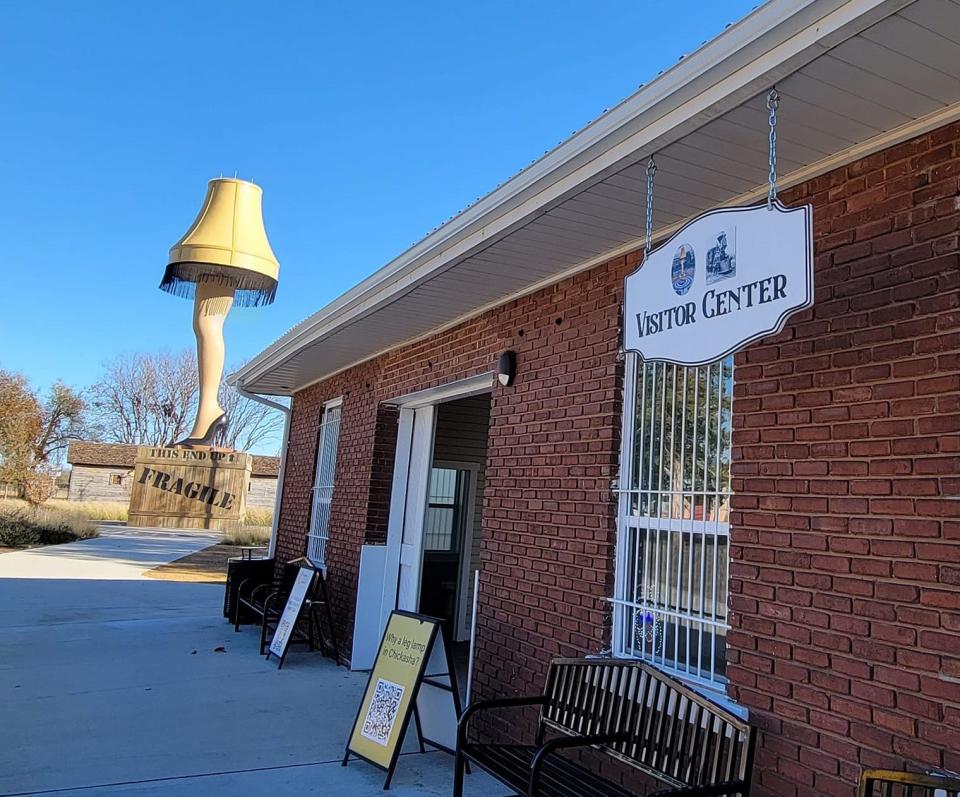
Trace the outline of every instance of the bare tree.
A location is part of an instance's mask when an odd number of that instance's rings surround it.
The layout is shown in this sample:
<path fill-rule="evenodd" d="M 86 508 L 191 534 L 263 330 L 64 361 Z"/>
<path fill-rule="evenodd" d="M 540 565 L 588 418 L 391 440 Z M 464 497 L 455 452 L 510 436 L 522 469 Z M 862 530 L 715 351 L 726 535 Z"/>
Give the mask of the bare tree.
<path fill-rule="evenodd" d="M 229 421 L 226 434 L 225 446 L 242 451 L 247 451 L 264 441 L 276 436 L 282 428 L 282 416 L 280 412 L 269 407 L 244 397 L 232 386 L 222 383 L 219 392 L 219 401 L 226 413 Z"/>
<path fill-rule="evenodd" d="M 93 424 L 98 439 L 111 442 L 156 446 L 165 445 L 185 435 L 196 405 L 197 389 L 196 363 L 192 352 L 185 350 L 178 353 L 171 352 L 124 354 L 105 364 L 103 377 L 90 388 L 90 405 Z"/>
<path fill-rule="evenodd" d="M 39 463 L 51 463 L 60 461 L 70 441 L 83 438 L 86 430 L 86 402 L 83 396 L 59 380 L 51 387 L 46 400 L 41 402 L 41 428 L 34 445 L 35 461 Z"/>
<path fill-rule="evenodd" d="M 176 353 L 142 353 L 122 355 L 104 365 L 104 375 L 90 390 L 90 405 L 96 437 L 105 441 L 154 446 L 166 445 L 187 435 L 195 416 L 198 394 L 197 365 L 195 355 L 190 349 Z M 248 450 L 277 434 L 282 424 L 281 413 L 243 397 L 232 387 L 221 383 L 219 400 L 228 417 L 226 445 L 239 450 Z"/>

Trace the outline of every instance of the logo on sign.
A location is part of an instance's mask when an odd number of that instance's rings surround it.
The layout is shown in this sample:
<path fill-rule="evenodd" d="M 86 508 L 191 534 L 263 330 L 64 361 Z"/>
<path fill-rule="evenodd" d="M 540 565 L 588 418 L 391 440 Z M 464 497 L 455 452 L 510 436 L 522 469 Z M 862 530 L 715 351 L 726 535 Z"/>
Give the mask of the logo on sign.
<path fill-rule="evenodd" d="M 685 295 L 693 284 L 696 269 L 695 264 L 695 256 L 693 248 L 688 244 L 682 244 L 674 256 L 671 271 L 671 281 L 674 291 L 679 295 Z"/>
<path fill-rule="evenodd" d="M 663 245 L 649 254 L 638 269 L 625 280 L 624 348 L 638 353 L 644 360 L 695 366 L 713 362 L 764 336 L 779 332 L 790 315 L 813 304 L 812 253 L 812 209 L 810 205 L 788 209 L 776 201 L 770 209 L 765 205 L 711 211 L 688 223 Z M 701 268 L 697 268 L 696 255 L 701 254 Z"/>
<path fill-rule="evenodd" d="M 736 276 L 736 255 L 735 250 L 736 228 L 734 225 L 731 229 L 732 235 L 728 238 L 726 229 L 717 236 L 717 244 L 708 250 L 706 266 L 706 284 L 710 284 Z"/>

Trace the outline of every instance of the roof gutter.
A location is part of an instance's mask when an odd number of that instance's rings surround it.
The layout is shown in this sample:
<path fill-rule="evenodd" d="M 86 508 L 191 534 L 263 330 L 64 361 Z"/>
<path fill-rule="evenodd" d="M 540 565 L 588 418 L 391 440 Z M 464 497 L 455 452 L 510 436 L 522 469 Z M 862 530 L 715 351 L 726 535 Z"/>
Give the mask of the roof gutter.
<path fill-rule="evenodd" d="M 277 539 L 281 502 L 283 492 L 291 416 L 291 408 L 244 389 L 241 384 L 233 384 L 237 391 L 243 397 L 284 413 L 284 422 L 274 505 L 268 549 L 268 557 L 273 558 L 276 552 Z"/>

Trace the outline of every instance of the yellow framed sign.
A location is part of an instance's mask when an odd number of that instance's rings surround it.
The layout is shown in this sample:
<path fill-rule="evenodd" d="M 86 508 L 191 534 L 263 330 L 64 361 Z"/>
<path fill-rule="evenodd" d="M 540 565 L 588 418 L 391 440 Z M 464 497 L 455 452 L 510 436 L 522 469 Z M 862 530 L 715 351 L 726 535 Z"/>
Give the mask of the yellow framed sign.
<path fill-rule="evenodd" d="M 461 711 L 455 676 L 441 629 L 441 620 L 395 609 L 389 617 L 346 749 L 343 763 L 344 767 L 352 755 L 387 771 L 384 789 L 388 789 L 411 715 L 415 716 L 421 752 L 425 752 L 425 743 L 442 750 L 453 752 L 446 738 L 428 738 L 424 733 L 424 728 L 436 727 L 436 723 L 421 724 L 420 712 L 425 710 L 439 715 L 441 723 L 449 725 L 451 717 L 454 728 Z M 424 686 L 433 697 L 430 701 L 422 700 L 421 690 Z M 439 693 L 448 695 L 439 708 L 435 698 Z M 437 737 L 448 736 L 437 732 Z"/>

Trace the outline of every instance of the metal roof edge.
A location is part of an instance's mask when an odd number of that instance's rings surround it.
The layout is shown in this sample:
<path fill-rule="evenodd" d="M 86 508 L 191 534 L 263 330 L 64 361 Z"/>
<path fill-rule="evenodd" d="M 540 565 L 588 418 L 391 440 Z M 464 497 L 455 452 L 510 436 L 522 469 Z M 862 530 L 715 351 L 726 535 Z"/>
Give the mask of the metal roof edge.
<path fill-rule="evenodd" d="M 412 247 L 287 332 L 228 378 L 230 384 L 247 385 L 320 337 L 383 305 L 396 293 L 441 270 L 457 256 L 455 239 L 486 230 L 486 226 L 508 215 L 507 205 L 553 177 L 554 185 L 563 181 L 562 169 L 605 143 L 641 116 L 682 91 L 695 97 L 707 91 L 727 97 L 739 87 L 724 85 L 744 67 L 736 64 L 737 55 L 750 45 L 782 28 L 781 36 L 765 43 L 764 53 L 771 63 L 765 65 L 769 73 L 796 57 L 796 52 L 787 52 L 783 45 L 795 38 L 803 49 L 819 46 L 824 50 L 838 42 L 826 43 L 857 20 L 864 20 L 864 27 L 910 4 L 914 0 L 811 0 L 799 4 L 794 0 L 769 0 L 651 81 L 497 188 L 427 235 Z M 674 128 L 697 115 L 692 111 L 683 119 L 668 111 L 657 120 Z M 790 21 L 804 16 L 811 20 L 797 30 L 786 30 Z M 833 15 L 833 24 L 820 24 L 824 19 Z M 291 387 L 291 394 L 306 385 Z"/>

